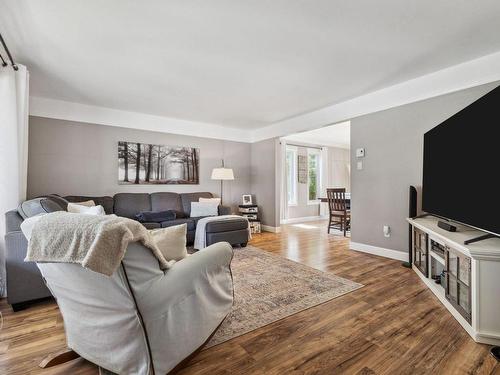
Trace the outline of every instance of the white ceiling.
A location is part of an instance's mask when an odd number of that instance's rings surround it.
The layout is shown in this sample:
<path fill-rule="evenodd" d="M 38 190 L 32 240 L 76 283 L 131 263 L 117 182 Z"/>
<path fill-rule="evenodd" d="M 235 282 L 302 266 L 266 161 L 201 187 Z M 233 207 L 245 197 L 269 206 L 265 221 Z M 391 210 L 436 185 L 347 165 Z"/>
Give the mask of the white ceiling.
<path fill-rule="evenodd" d="M 27 65 L 31 73 L 31 95 L 135 112 L 254 130 L 271 124 L 500 50 L 500 1 L 432 0 L 407 1 L 395 0 L 368 0 L 348 1 L 332 0 L 300 1 L 296 0 L 252 1 L 222 0 L 203 1 L 179 0 L 164 1 L 100 0 L 0 0 L 0 29 L 18 62 Z"/>
<path fill-rule="evenodd" d="M 346 149 L 350 149 L 350 121 L 340 123 L 319 128 L 319 129 L 312 130 L 283 137 L 286 141 L 318 145 L 323 146 L 338 147 Z"/>

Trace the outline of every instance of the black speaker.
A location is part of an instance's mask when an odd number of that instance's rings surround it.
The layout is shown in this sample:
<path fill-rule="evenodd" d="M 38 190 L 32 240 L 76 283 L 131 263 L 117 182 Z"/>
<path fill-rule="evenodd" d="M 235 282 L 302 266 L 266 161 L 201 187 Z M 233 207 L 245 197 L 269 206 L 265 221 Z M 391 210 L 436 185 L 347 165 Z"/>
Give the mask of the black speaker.
<path fill-rule="evenodd" d="M 495 346 L 490 349 L 490 351 L 491 355 L 498 361 L 500 361 L 500 346 Z"/>
<path fill-rule="evenodd" d="M 417 189 L 413 186 L 409 186 L 409 202 L 408 206 L 409 208 L 409 212 L 408 217 L 412 218 L 417 216 Z M 405 262 L 402 264 L 404 267 L 411 268 L 412 264 L 412 227 L 413 226 L 409 225 L 409 232 L 408 242 L 409 246 L 408 251 L 409 255 L 408 262 Z"/>

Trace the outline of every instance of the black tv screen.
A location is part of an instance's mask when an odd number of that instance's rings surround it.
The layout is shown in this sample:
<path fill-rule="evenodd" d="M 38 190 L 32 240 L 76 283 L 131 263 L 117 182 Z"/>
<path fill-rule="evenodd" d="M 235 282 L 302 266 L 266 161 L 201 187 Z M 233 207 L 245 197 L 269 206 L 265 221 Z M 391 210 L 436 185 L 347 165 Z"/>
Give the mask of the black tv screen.
<path fill-rule="evenodd" d="M 425 212 L 475 227 L 496 234 L 500 234 L 500 86 L 499 86 L 428 132 L 424 136 L 423 190 L 422 207 Z"/>

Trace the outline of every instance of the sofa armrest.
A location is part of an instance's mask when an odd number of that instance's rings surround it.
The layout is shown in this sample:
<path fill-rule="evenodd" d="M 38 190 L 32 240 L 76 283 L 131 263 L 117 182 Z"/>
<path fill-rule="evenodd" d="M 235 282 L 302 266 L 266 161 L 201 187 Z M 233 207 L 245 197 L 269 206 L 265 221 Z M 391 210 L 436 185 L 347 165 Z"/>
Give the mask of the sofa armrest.
<path fill-rule="evenodd" d="M 7 285 L 7 299 L 10 304 L 16 304 L 50 296 L 51 294 L 44 282 L 39 270 L 34 262 L 23 262 L 26 256 L 28 243 L 24 235 L 21 231 L 13 231 L 5 234 L 6 263 Z"/>
<path fill-rule="evenodd" d="M 219 216 L 226 215 L 230 215 L 231 213 L 231 207 L 227 206 L 218 205 L 218 214 Z"/>
<path fill-rule="evenodd" d="M 208 274 L 215 272 L 223 272 L 230 269 L 230 265 L 233 257 L 233 248 L 228 242 L 218 242 L 199 251 L 189 256 L 174 264 L 173 267 L 166 271 L 163 278 L 169 280 L 169 284 L 173 283 L 191 287 L 193 284 L 193 280 L 199 275 L 205 276 Z"/>

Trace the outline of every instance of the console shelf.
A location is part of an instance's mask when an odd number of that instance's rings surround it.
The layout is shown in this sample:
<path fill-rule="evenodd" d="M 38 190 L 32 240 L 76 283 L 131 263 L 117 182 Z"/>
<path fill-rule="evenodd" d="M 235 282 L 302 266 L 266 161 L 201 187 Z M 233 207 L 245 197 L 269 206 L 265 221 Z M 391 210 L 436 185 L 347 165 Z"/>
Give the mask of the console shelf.
<path fill-rule="evenodd" d="M 431 250 L 430 249 L 429 254 L 432 257 L 438 262 L 444 266 L 445 264 L 445 259 Z"/>
<path fill-rule="evenodd" d="M 438 218 L 429 216 L 407 220 L 413 227 L 412 251 L 413 269 L 417 274 L 475 341 L 482 343 L 494 345 L 500 345 L 500 238 L 493 238 L 467 245 L 463 243 L 472 238 L 480 236 L 485 233 L 459 224 L 456 232 L 448 232 L 438 227 Z M 442 285 L 437 283 L 432 277 L 439 279 Z"/>

